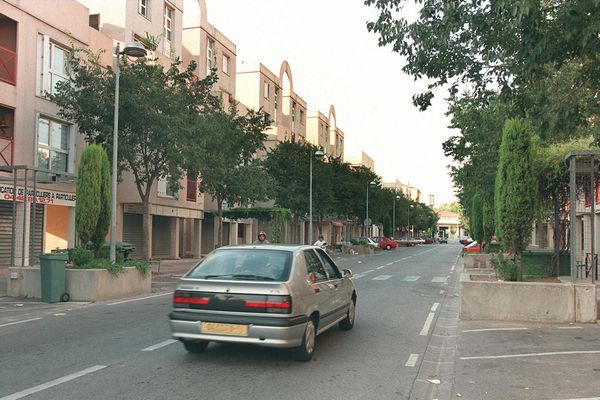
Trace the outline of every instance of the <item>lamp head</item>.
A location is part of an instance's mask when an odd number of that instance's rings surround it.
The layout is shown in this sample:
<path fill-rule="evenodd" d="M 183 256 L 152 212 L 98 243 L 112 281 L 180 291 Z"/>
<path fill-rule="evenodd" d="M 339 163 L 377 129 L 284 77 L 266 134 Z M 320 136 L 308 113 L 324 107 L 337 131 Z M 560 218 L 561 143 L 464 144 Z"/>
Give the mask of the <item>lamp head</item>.
<path fill-rule="evenodd" d="M 122 54 L 133 57 L 140 58 L 138 57 L 143 57 L 147 55 L 147 51 L 145 47 L 140 42 L 134 41 L 129 43 L 128 43 L 125 47 L 122 52 Z"/>

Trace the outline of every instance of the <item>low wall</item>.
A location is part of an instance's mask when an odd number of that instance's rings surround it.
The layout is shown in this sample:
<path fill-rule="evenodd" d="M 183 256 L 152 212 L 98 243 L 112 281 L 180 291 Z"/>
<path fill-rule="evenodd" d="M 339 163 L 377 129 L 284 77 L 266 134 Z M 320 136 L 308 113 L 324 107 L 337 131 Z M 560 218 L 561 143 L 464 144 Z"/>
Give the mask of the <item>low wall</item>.
<path fill-rule="evenodd" d="M 587 323 L 596 321 L 596 286 L 589 284 L 526 282 L 472 281 L 469 274 L 462 273 L 460 284 L 460 306 L 459 317 L 464 320 L 487 320 L 530 321 L 564 323 L 576 322 Z"/>
<path fill-rule="evenodd" d="M 129 267 L 116 276 L 110 274 L 106 269 L 66 269 L 66 290 L 72 301 L 98 301 L 128 297 L 151 292 L 151 284 L 152 280 L 150 271 L 143 277 L 135 267 Z M 9 268 L 9 275 L 7 291 L 7 295 L 11 297 L 41 298 L 40 272 L 39 268 Z"/>
<path fill-rule="evenodd" d="M 492 254 L 464 254 L 463 259 L 464 257 L 464 269 L 479 268 L 492 268 L 491 262 Z"/>

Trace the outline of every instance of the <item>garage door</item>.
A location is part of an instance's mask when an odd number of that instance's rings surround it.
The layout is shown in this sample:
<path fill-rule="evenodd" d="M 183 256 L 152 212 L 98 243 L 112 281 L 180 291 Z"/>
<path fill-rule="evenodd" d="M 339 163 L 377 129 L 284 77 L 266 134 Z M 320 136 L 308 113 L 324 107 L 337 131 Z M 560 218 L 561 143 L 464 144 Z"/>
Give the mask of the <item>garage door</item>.
<path fill-rule="evenodd" d="M 154 215 L 153 218 L 152 247 L 152 253 L 153 257 L 166 257 L 170 256 L 171 234 L 171 217 L 158 216 Z"/>
<path fill-rule="evenodd" d="M 12 209 L 13 203 L 2 201 L 0 204 L 0 265 L 10 265 L 11 248 L 13 242 L 12 237 L 13 220 Z M 43 236 L 44 206 L 38 203 L 36 206 L 35 226 L 31 233 L 31 238 L 33 246 L 30 249 L 31 264 L 36 264 L 38 261 L 37 256 L 42 252 Z M 22 235 L 22 226 L 17 226 L 16 231 L 17 235 Z M 33 213 L 30 212 L 31 223 L 33 227 Z M 15 260 L 15 264 L 20 265 L 20 260 Z M 32 210 L 31 205 L 29 210 Z"/>
<path fill-rule="evenodd" d="M 123 213 L 123 242 L 130 243 L 136 246 L 136 250 L 132 256 L 132 257 L 136 258 L 140 257 L 142 253 L 143 233 L 143 219 L 141 214 Z"/>

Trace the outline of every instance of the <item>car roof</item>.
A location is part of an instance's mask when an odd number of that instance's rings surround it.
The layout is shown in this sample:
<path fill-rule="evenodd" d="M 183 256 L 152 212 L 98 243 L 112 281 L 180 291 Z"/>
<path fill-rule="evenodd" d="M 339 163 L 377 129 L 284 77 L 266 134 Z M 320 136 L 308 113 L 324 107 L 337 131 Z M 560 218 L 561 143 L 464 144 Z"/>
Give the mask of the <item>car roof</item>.
<path fill-rule="evenodd" d="M 309 245 L 295 244 L 244 244 L 242 245 L 230 245 L 221 247 L 215 250 L 252 250 L 256 249 L 267 250 L 272 250 L 289 251 L 293 252 L 308 249 L 317 249 L 321 247 Z"/>

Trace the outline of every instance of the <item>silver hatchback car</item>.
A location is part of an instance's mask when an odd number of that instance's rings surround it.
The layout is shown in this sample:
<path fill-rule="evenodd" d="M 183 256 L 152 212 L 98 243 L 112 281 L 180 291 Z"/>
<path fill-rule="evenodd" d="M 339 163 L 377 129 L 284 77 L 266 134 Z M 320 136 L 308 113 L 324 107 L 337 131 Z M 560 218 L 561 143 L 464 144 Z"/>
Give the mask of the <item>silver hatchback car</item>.
<path fill-rule="evenodd" d="M 294 245 L 244 245 L 222 247 L 212 252 L 181 279 L 174 293 L 173 310 L 169 315 L 173 338 L 180 340 L 189 352 L 197 353 L 205 351 L 210 341 L 244 343 L 271 347 L 292 348 L 296 359 L 305 361 L 311 359 L 314 351 L 316 336 L 338 323 L 341 330 L 352 330 L 355 316 L 356 292 L 351 279 L 352 273 L 349 269 L 340 270 L 326 252 L 316 246 Z"/>

